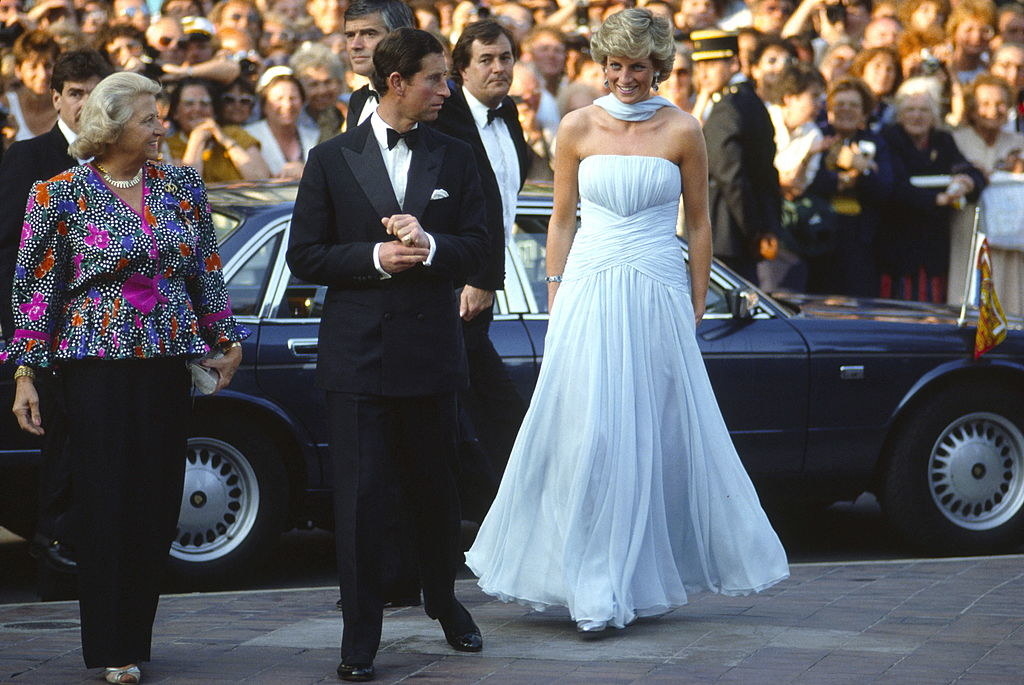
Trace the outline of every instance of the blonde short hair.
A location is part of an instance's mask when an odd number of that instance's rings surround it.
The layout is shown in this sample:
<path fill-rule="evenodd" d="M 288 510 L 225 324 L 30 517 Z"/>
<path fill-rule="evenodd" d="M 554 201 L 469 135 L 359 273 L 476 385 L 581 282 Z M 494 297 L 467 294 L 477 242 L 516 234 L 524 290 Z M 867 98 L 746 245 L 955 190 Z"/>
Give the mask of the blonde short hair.
<path fill-rule="evenodd" d="M 655 17 L 649 10 L 633 8 L 624 10 L 609 16 L 591 40 L 591 54 L 594 60 L 600 64 L 605 65 L 609 57 L 623 57 L 631 59 L 651 58 L 655 71 L 666 79 L 671 72 L 675 56 L 675 46 L 670 28 L 667 21 L 660 17 Z"/>
<path fill-rule="evenodd" d="M 909 98 L 920 95 L 927 95 L 929 99 L 929 105 L 935 118 L 933 125 L 940 123 L 942 118 L 941 108 L 942 94 L 942 87 L 938 80 L 932 77 L 918 76 L 907 80 L 900 86 L 895 95 L 895 107 L 898 115 L 902 113 L 902 109 Z"/>
<path fill-rule="evenodd" d="M 133 104 L 139 97 L 148 95 L 155 96 L 160 92 L 160 86 L 154 81 L 138 74 L 127 72 L 119 72 L 106 77 L 97 85 L 90 95 L 80 114 L 78 138 L 69 148 L 70 154 L 79 159 L 85 159 L 102 154 L 108 145 L 116 141 L 121 135 L 133 112 Z"/>

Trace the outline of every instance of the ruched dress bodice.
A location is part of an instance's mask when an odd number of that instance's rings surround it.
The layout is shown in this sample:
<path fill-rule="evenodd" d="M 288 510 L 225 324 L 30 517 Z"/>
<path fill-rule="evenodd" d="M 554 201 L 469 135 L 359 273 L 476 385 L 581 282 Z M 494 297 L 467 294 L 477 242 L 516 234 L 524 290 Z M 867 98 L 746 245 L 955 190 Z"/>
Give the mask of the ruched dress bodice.
<path fill-rule="evenodd" d="M 581 199 L 581 225 L 574 239 L 572 250 L 563 278 L 571 279 L 615 266 L 628 266 L 660 281 L 668 287 L 684 288 L 688 286 L 679 243 L 675 233 L 681 187 L 680 169 L 668 159 L 646 156 L 596 155 L 582 159 L 579 170 L 579 191 Z"/>
<path fill-rule="evenodd" d="M 786 556 L 739 459 L 717 405 L 697 342 L 686 265 L 675 232 L 681 185 L 680 169 L 665 158 L 598 154 L 580 163 L 581 225 L 575 235 L 554 304 L 545 341 L 545 354 L 535 391 L 494 502 L 466 559 L 485 593 L 540 609 L 564 605 L 583 630 L 625 626 L 640 616 L 659 614 L 686 603 L 688 592 L 705 590 L 734 595 L 764 589 L 789 575 Z"/>

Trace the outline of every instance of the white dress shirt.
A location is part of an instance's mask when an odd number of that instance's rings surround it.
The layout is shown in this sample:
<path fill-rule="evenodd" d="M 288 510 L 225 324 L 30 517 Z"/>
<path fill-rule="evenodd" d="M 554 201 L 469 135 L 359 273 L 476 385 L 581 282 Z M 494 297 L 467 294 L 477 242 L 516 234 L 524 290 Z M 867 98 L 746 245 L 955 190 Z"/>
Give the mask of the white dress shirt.
<path fill-rule="evenodd" d="M 379 102 L 379 96 L 372 86 L 369 86 L 371 96 L 367 98 L 359 115 L 357 124 L 361 124 L 367 120 L 377 109 Z"/>
<path fill-rule="evenodd" d="M 70 126 L 59 116 L 57 122 L 59 129 L 64 136 L 69 146 L 77 140 L 78 134 L 70 128 Z M 83 164 L 89 161 L 91 161 L 92 157 L 84 159 L 78 159 L 79 164 Z"/>
<path fill-rule="evenodd" d="M 506 122 L 498 116 L 488 124 L 488 108 L 477 100 L 464 86 L 463 92 L 498 184 L 502 206 L 503 223 L 506 243 L 511 239 L 511 233 L 515 218 L 515 211 L 520 181 L 520 170 L 517 152 Z"/>
<path fill-rule="evenodd" d="M 391 127 L 377 114 L 375 106 L 373 115 L 370 120 L 372 133 L 379 145 L 386 169 L 399 206 L 404 208 L 405 198 L 412 153 L 405 140 L 399 140 L 393 149 L 388 149 L 387 130 Z M 383 280 L 392 276 L 382 268 L 379 257 L 380 246 L 384 243 L 377 243 L 373 250 L 373 263 Z M 429 242 L 429 254 L 423 265 L 430 266 L 436 250 L 436 245 L 432 236 L 424 231 Z"/>

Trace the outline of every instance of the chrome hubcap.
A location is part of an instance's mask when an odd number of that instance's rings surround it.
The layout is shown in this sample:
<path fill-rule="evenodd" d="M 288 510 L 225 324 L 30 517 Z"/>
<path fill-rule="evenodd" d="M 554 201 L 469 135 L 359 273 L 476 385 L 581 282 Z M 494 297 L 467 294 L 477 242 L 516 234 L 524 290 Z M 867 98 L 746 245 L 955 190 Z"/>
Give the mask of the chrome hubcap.
<path fill-rule="evenodd" d="M 229 444 L 212 438 L 194 438 L 189 440 L 186 458 L 185 482 L 176 535 L 171 547 L 171 556 L 186 562 L 207 562 L 224 557 L 241 544 L 251 531 L 257 517 L 260 493 L 255 471 L 239 451 Z"/>
<path fill-rule="evenodd" d="M 1024 435 L 1009 419 L 996 414 L 980 412 L 960 417 L 944 429 L 933 447 L 929 461 L 928 476 L 932 499 L 946 518 L 961 528 L 980 531 L 996 528 L 1012 518 L 1024 505 Z"/>

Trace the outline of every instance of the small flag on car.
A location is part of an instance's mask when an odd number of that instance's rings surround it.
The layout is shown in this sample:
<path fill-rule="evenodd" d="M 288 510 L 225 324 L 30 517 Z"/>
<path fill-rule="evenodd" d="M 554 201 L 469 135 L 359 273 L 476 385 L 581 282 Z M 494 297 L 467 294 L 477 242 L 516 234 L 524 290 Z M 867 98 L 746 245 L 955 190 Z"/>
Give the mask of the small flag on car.
<path fill-rule="evenodd" d="M 974 352 L 974 359 L 978 359 L 982 355 L 1003 341 L 1007 335 L 1007 320 L 996 293 L 992 279 L 992 268 L 988 242 L 983 238 L 978 252 L 977 261 L 977 271 L 980 278 L 980 302 Z"/>

